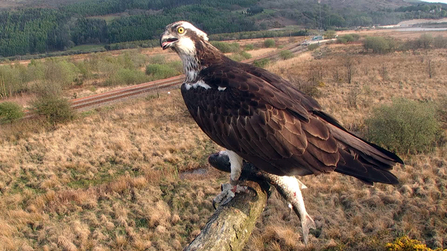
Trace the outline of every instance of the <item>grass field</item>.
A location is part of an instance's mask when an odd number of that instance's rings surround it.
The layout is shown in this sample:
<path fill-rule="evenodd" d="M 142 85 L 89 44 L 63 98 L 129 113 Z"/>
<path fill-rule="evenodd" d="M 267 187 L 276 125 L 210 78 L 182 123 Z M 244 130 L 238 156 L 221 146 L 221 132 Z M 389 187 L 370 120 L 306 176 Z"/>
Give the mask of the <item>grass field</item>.
<path fill-rule="evenodd" d="M 189 116 L 178 89 L 169 93 L 150 94 L 145 98 L 82 114 L 72 123 L 41 128 L 39 121 L 26 121 L 11 125 L 0 125 L 0 250 L 180 250 L 196 236 L 213 212 L 211 200 L 220 190 L 220 184 L 228 181 L 228 175 L 214 170 L 206 163 L 207 155 L 221 149 L 204 135 Z M 308 212 L 316 221 L 319 230 L 310 236 L 310 244 L 306 248 L 300 238 L 301 230 L 299 220 L 276 193 L 272 195 L 245 250 L 385 250 L 385 245 L 402 236 L 408 236 L 421 241 L 431 248 L 447 248 L 447 146 L 439 145 L 432 153 L 401 156 L 407 165 L 396 167 L 394 171 L 401 183 L 395 186 L 378 184 L 371 188 L 350 177 L 334 174 L 305 177 L 301 179 L 309 188 L 303 191 Z M 426 50 L 378 55 L 365 54 L 360 45 L 330 45 L 288 60 L 269 65 L 268 69 L 296 83 L 301 79 L 317 82 L 318 91 L 317 99 L 327 111 L 359 135 L 364 132 L 365 120 L 376 106 L 391 103 L 393 98 L 400 97 L 427 102 L 444 102 L 447 95 L 446 49 Z M 184 173 L 196 169 L 205 170 L 204 174 Z M 428 66 L 431 61 L 432 78 L 429 79 Z M 348 72 L 352 80 L 348 84 Z"/>

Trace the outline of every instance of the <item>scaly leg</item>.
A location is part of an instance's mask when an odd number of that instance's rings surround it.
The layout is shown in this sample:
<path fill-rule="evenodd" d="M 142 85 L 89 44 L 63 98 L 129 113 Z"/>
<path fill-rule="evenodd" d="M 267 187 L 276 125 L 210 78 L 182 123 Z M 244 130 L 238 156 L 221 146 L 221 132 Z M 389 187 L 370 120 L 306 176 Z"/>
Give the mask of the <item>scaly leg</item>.
<path fill-rule="evenodd" d="M 231 201 L 231 199 L 236 195 L 234 194 L 248 190 L 245 186 L 238 185 L 240 176 L 242 171 L 243 159 L 233 151 L 228 150 L 219 152 L 219 156 L 228 156 L 230 163 L 230 184 L 223 184 L 221 187 L 222 192 L 218 195 L 216 197 L 213 201 L 213 205 L 216 209 L 216 204 L 220 205 L 224 205 Z"/>

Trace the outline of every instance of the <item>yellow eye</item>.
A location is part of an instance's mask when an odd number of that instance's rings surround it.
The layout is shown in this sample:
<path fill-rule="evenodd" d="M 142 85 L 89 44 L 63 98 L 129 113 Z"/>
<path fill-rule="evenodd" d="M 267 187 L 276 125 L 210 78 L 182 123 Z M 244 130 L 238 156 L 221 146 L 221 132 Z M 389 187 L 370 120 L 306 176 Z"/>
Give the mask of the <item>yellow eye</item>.
<path fill-rule="evenodd" d="M 178 27 L 177 31 L 179 34 L 183 34 L 185 31 L 186 30 L 182 27 Z"/>

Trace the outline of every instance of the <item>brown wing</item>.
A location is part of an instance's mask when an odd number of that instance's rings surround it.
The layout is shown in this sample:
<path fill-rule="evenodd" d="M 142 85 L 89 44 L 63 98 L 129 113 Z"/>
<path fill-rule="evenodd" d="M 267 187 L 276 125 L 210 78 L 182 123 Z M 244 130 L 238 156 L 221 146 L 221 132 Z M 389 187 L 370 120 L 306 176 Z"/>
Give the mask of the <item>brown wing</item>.
<path fill-rule="evenodd" d="M 286 81 L 264 70 L 243 64 L 234 65 L 230 64 L 223 64 L 208 67 L 200 73 L 201 79 L 212 88 L 208 89 L 200 88 L 192 88 L 188 90 L 183 86 L 182 91 L 186 104 L 191 114 L 205 133 L 218 144 L 237 153 L 246 160 L 254 164 L 259 168 L 271 173 L 281 175 L 297 175 L 318 174 L 324 172 L 337 171 L 358 177 L 356 169 L 361 170 L 359 178 L 367 182 L 378 182 L 394 183 L 392 179 L 387 180 L 371 178 L 367 167 L 364 173 L 362 162 L 351 153 L 362 152 L 336 137 L 356 137 L 351 134 L 346 134 L 344 129 L 334 135 L 333 131 L 340 128 L 332 125 L 328 119 L 318 115 L 321 111 L 317 102 L 311 98 L 296 90 Z M 386 171 L 379 168 L 379 173 Z"/>

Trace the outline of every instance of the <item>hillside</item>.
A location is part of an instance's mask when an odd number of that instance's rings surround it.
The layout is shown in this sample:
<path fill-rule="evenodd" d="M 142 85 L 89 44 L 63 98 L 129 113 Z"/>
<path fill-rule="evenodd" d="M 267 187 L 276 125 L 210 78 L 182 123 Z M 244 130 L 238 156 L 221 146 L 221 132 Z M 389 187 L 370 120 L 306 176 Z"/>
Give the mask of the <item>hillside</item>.
<path fill-rule="evenodd" d="M 263 34 L 240 34 L 249 31 L 267 30 L 271 28 L 280 28 L 290 25 L 294 26 L 292 31 L 298 34 L 307 34 L 308 29 L 343 29 L 351 27 L 391 24 L 404 20 L 416 18 L 438 18 L 447 16 L 447 12 L 438 5 L 433 4 L 413 5 L 399 0 L 361 1 L 348 0 L 324 1 L 319 5 L 317 1 L 309 0 L 294 1 L 286 0 L 277 1 L 257 0 L 221 0 L 203 1 L 197 0 L 181 1 L 135 0 L 131 1 L 115 0 L 101 0 L 81 1 L 69 0 L 61 1 L 47 0 L 33 1 L 29 0 L 21 1 L 6 0 L 0 4 L 4 9 L 0 13 L 0 56 L 5 57 L 30 54 L 40 54 L 56 51 L 65 51 L 74 48 L 71 53 L 79 53 L 76 46 L 88 44 L 96 44 L 108 49 L 124 48 L 120 44 L 132 41 L 140 41 L 135 44 L 125 46 L 157 46 L 158 36 L 166 24 L 179 20 L 189 20 L 210 34 L 233 33 L 239 31 L 238 35 L 219 36 L 223 39 L 248 38 L 252 36 L 270 36 Z"/>
<path fill-rule="evenodd" d="M 380 0 L 376 1 L 358 0 L 331 0 L 329 1 L 325 0 L 321 0 L 322 4 L 326 4 L 334 8 L 347 8 L 345 7 L 355 8 L 359 10 L 376 10 L 385 9 L 389 8 L 392 9 L 403 6 L 407 6 L 411 5 L 411 1 L 397 0 Z M 82 3 L 87 1 L 85 0 L 41 0 L 37 1 L 33 0 L 25 0 L 21 1 L 11 0 L 4 0 L 0 2 L 0 8 L 22 7 L 39 8 L 56 8 L 72 4 L 77 4 Z M 315 1 L 308 1 L 304 0 L 296 1 L 292 1 L 288 0 L 284 1 L 275 1 L 275 3 L 271 1 L 262 0 L 258 1 L 260 5 L 265 6 L 269 4 L 276 4 L 281 3 L 278 5 L 279 9 L 285 9 L 281 5 L 290 3 L 294 4 L 294 3 L 298 2 L 302 4 L 309 4 L 317 2 Z M 238 0 L 233 2 L 237 4 Z M 422 2 L 420 1 L 412 1 L 415 2 Z"/>
<path fill-rule="evenodd" d="M 197 126 L 189 115 L 178 89 L 170 92 L 152 93 L 145 97 L 79 114 L 78 118 L 68 123 L 49 126 L 44 122 L 37 120 L 0 125 L 0 250 L 180 250 L 197 235 L 214 211 L 211 200 L 219 191 L 220 184 L 228 181 L 228 174 L 217 172 L 206 163 L 208 154 L 221 150 Z M 334 173 L 317 176 L 308 176 L 301 179 L 308 188 L 302 192 L 309 213 L 316 221 L 319 228 L 310 235 L 310 245 L 305 247 L 301 240 L 299 220 L 276 193 L 272 195 L 245 250 L 386 250 L 385 245 L 404 235 L 419 240 L 430 248 L 442 250 L 446 248 L 447 148 L 444 141 L 426 151 L 399 154 L 407 164 L 393 170 L 401 183 L 395 186 L 380 184 L 370 187 L 350 177 Z M 377 108 L 394 103 L 396 98 L 404 98 L 422 104 L 444 105 L 438 118 L 443 118 L 444 133 L 447 120 L 447 75 L 446 48 L 417 49 L 385 54 L 372 54 L 365 52 L 360 43 L 332 44 L 298 56 L 267 65 L 267 69 L 289 79 L 298 86 L 307 83 L 320 104 L 346 127 L 364 136 L 366 130 L 366 121 Z M 108 52 L 89 55 L 77 62 L 68 58 L 45 60 L 49 63 L 67 60 L 93 69 L 97 75 L 101 68 L 117 72 L 118 66 L 112 64 L 113 60 L 142 62 L 143 66 L 155 62 L 141 59 L 145 54 L 137 49 L 113 56 Z M 420 38 L 423 32 L 414 34 L 390 32 L 379 34 L 357 32 L 362 36 L 406 36 L 399 39 Z M 447 32 L 431 32 L 432 37 L 447 36 Z M 9 68 L 25 70 L 19 64 L 11 63 Z M 37 61 L 27 68 L 42 68 Z"/>

